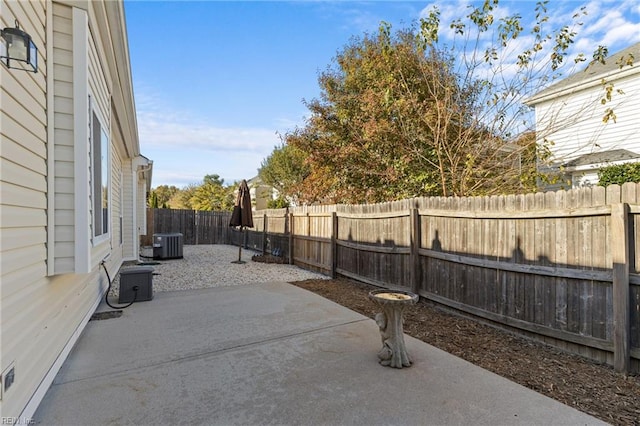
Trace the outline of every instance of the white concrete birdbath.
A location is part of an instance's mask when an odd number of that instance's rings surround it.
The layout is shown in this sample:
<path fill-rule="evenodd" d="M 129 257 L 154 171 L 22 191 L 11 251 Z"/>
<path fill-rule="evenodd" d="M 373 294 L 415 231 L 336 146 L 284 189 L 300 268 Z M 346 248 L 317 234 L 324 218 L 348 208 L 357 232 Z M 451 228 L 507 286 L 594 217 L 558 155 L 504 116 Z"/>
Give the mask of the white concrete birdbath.
<path fill-rule="evenodd" d="M 382 309 L 381 313 L 376 314 L 375 319 L 380 329 L 383 347 L 378 353 L 379 361 L 381 365 L 397 368 L 409 367 L 413 363 L 405 347 L 403 328 L 403 311 L 408 305 L 417 303 L 418 299 L 418 295 L 409 292 L 390 290 L 376 290 L 369 293 L 369 298 Z"/>

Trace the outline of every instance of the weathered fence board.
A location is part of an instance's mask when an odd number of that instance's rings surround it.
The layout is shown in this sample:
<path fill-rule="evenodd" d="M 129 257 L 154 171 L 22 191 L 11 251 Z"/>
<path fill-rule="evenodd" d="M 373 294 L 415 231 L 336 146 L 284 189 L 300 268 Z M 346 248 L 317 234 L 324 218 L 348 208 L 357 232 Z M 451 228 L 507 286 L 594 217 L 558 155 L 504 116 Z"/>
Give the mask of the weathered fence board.
<path fill-rule="evenodd" d="M 229 224 L 231 213 L 229 212 L 199 211 L 175 209 L 148 209 L 153 213 L 147 216 L 147 237 L 157 233 L 182 233 L 184 244 L 192 245 L 201 244 L 230 244 L 233 238 Z"/>
<path fill-rule="evenodd" d="M 618 371 L 640 371 L 640 204 L 640 184 L 532 194 L 462 198 L 421 198 L 371 205 L 308 206 L 255 212 L 255 228 L 246 232 L 246 244 L 251 248 L 268 252 L 279 248 L 291 263 L 332 276 L 338 274 L 387 288 L 411 290 L 432 301 L 591 358 L 614 365 Z M 185 212 L 154 218 L 154 232 L 180 232 L 197 237 L 198 243 L 240 243 L 236 233 L 230 232 L 224 218 L 202 217 Z M 225 229 L 189 231 L 192 222 L 195 230 L 202 226 Z M 626 228 L 618 223 L 624 219 Z"/>

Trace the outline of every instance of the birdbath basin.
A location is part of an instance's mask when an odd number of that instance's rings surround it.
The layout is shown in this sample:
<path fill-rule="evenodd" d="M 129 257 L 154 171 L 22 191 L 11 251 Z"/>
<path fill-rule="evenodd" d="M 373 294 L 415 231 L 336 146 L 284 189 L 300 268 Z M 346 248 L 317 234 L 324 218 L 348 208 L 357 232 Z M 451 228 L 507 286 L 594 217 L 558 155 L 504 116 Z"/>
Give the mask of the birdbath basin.
<path fill-rule="evenodd" d="M 405 308 L 411 304 L 415 304 L 418 300 L 418 295 L 410 292 L 390 290 L 376 290 L 369 293 L 369 298 L 382 309 L 381 313 L 376 314 L 375 320 L 380 329 L 383 348 L 378 353 L 379 361 L 381 365 L 397 368 L 409 367 L 413 363 L 406 349 L 404 340 L 403 323 L 403 313 Z"/>

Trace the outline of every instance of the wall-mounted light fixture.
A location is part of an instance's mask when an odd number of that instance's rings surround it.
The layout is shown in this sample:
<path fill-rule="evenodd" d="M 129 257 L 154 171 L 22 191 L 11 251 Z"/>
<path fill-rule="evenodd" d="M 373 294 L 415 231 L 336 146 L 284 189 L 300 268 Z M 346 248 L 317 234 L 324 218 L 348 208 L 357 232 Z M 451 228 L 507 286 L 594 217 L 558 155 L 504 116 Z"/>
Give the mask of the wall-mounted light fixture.
<path fill-rule="evenodd" d="M 31 36 L 19 28 L 18 20 L 15 20 L 15 28 L 7 27 L 0 31 L 1 36 L 0 45 L 0 59 L 4 65 L 10 68 L 20 69 L 31 72 L 37 72 L 37 49 L 31 38 Z"/>

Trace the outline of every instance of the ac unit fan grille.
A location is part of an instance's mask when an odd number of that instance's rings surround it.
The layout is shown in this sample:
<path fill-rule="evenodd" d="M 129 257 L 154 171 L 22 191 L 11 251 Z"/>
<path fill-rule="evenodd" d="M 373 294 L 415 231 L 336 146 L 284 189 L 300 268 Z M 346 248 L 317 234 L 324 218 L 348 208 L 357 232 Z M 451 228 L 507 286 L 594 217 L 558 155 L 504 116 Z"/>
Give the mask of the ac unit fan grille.
<path fill-rule="evenodd" d="M 153 239 L 153 255 L 154 259 L 168 259 L 183 258 L 183 234 L 179 233 L 173 233 L 171 234 L 154 234 Z"/>

